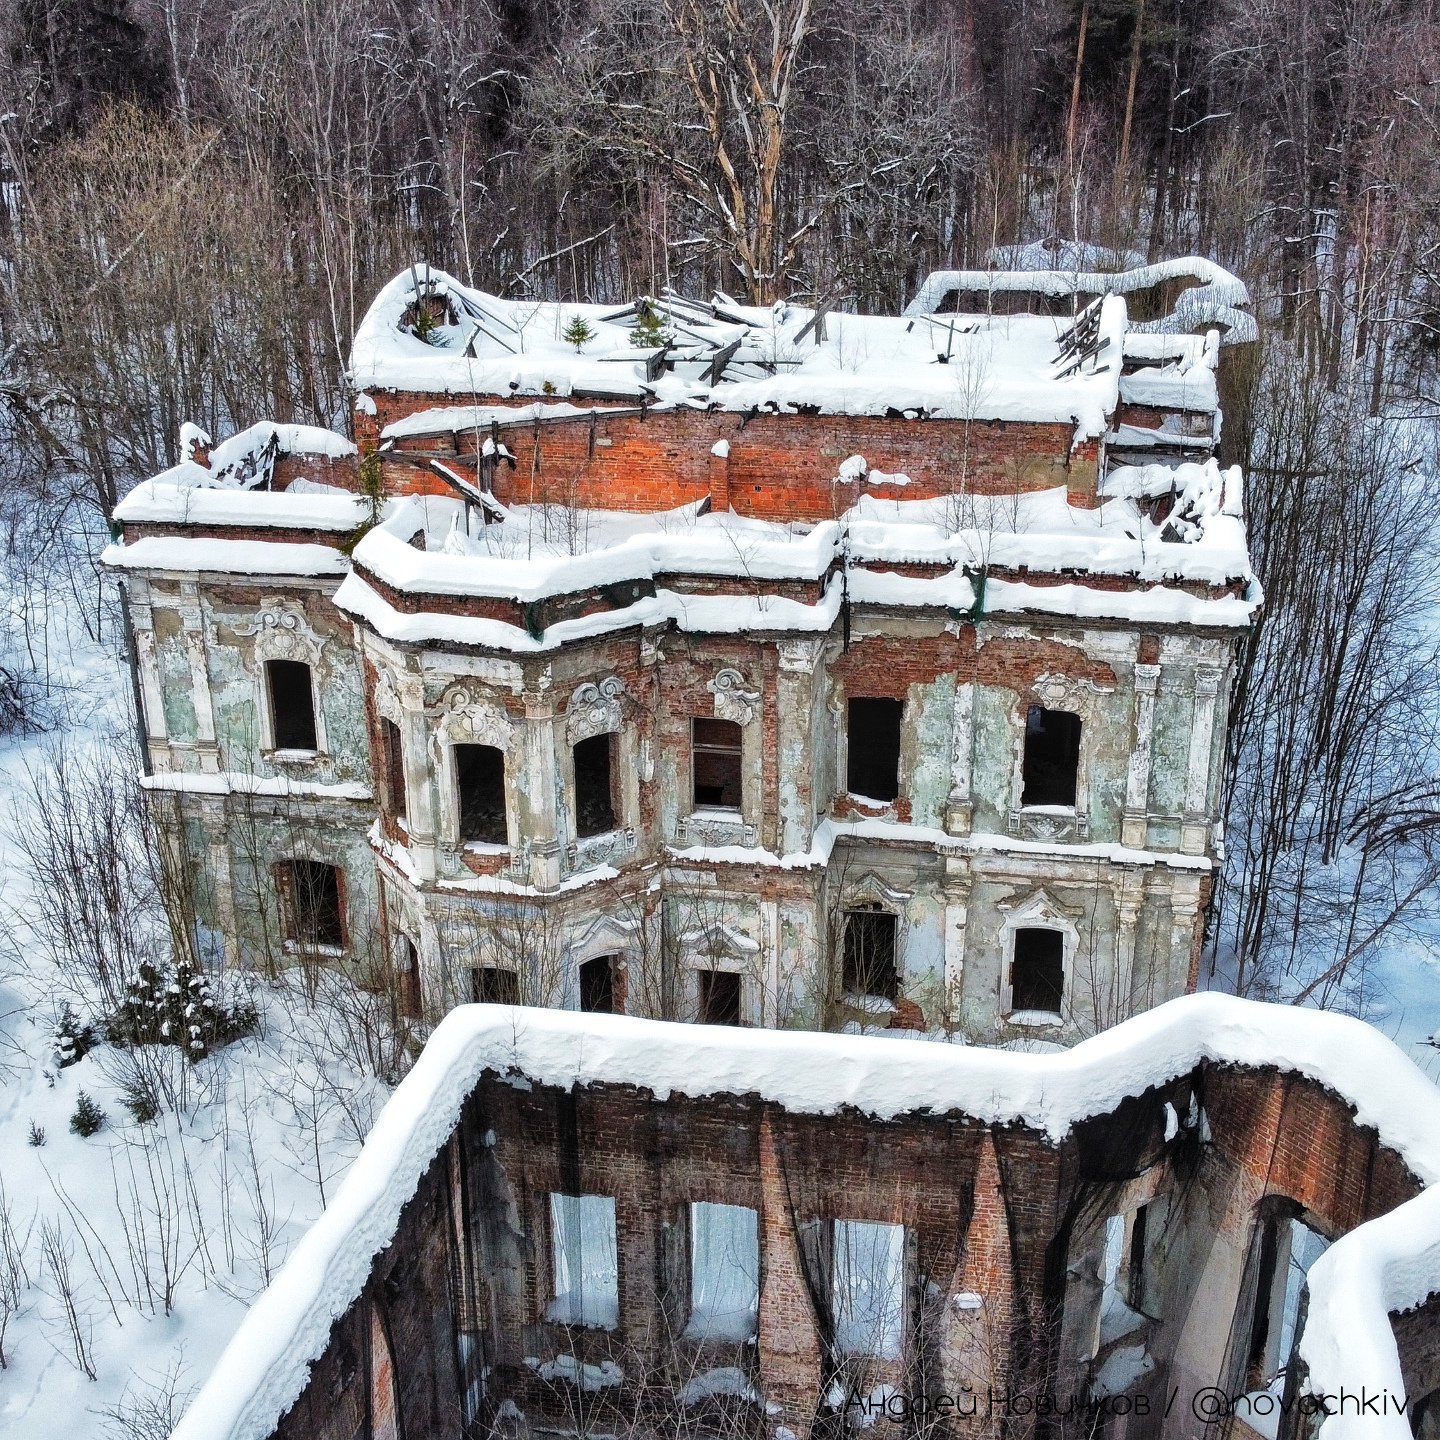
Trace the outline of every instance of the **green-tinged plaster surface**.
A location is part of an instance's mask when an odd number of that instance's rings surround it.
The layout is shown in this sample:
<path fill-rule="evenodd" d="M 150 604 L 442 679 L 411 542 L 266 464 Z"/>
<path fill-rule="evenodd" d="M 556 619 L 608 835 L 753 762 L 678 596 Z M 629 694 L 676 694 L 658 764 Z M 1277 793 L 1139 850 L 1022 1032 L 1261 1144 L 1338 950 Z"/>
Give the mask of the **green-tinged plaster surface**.
<path fill-rule="evenodd" d="M 908 757 L 902 744 L 902 767 L 909 758 L 909 791 L 913 824 L 938 828 L 943 826 L 946 801 L 950 788 L 955 677 L 946 673 L 929 685 L 911 685 L 906 706 L 908 732 L 913 751 Z"/>

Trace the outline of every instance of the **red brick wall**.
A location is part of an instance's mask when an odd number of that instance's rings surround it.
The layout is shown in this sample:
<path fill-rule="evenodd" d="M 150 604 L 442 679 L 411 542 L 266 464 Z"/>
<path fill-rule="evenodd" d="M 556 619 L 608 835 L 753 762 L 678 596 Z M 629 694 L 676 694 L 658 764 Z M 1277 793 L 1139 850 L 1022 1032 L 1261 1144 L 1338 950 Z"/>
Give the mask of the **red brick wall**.
<path fill-rule="evenodd" d="M 729 412 L 685 410 L 602 416 L 593 429 L 588 419 L 506 429 L 503 438 L 518 464 L 497 467 L 494 489 L 503 503 L 546 500 L 590 507 L 647 511 L 670 509 L 708 496 L 740 513 L 769 519 L 817 521 L 839 515 L 867 488 L 863 481 L 836 482 L 838 467 L 850 455 L 862 454 L 873 469 L 909 475 L 912 484 L 886 492 L 908 500 L 953 493 L 966 475 L 970 492 L 997 494 L 1069 485 L 1075 504 L 1094 504 L 1098 441 L 1085 442 L 1072 453 L 1073 425 L 999 421 L 973 422 L 857 416 L 763 414 L 750 419 Z M 390 452 L 385 461 L 386 487 L 398 493 L 444 493 L 446 484 L 425 463 L 424 452 L 456 454 L 455 447 L 443 441 L 404 440 L 399 448 L 414 459 Z M 380 426 L 435 403 L 439 397 L 376 396 Z M 730 443 L 729 459 L 721 463 L 711 449 L 721 437 Z M 461 454 L 473 448 L 473 435 L 455 438 Z"/>
<path fill-rule="evenodd" d="M 868 635 L 858 639 L 830 666 L 830 673 L 841 683 L 847 696 L 895 697 L 903 700 L 910 685 L 934 683 L 940 675 L 954 673 L 958 684 L 977 679 L 983 684 L 1025 692 L 1041 674 L 1061 674 L 1111 688 L 1118 680 L 1108 663 L 1090 659 L 1080 648 L 1047 639 L 996 639 L 976 649 L 974 626 L 964 625 L 957 636 L 948 633 L 931 637 Z"/>

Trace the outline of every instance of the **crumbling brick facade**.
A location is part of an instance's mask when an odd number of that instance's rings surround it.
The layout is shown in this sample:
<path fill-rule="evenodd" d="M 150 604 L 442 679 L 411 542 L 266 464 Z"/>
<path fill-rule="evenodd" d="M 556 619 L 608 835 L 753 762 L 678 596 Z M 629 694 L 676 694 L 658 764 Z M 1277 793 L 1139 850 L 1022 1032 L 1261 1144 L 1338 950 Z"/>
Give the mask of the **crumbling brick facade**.
<path fill-rule="evenodd" d="M 171 504 L 158 483 L 120 506 L 125 541 L 110 556 L 126 577 L 151 787 L 187 836 L 200 877 L 200 918 L 236 964 L 319 956 L 381 986 L 398 971 L 431 1024 L 456 1002 L 501 992 L 546 1005 L 579 1006 L 582 968 L 604 959 L 611 1000 L 635 1014 L 697 1019 L 720 991 L 727 1016 L 748 1025 L 888 1025 L 1070 1041 L 1193 986 L 1217 845 L 1228 698 L 1247 586 L 1242 543 L 1221 574 L 1173 535 L 1146 548 L 1100 522 L 1129 501 L 1102 495 L 1119 414 L 1160 431 L 1190 410 L 1113 405 L 1103 422 L 985 411 L 960 419 L 938 406 L 749 405 L 664 401 L 637 379 L 627 397 L 551 383 L 548 372 L 467 394 L 371 383 L 356 406 L 360 455 L 273 453 L 266 493 L 203 489 L 209 457 L 198 450 Z M 738 528 L 703 561 L 677 541 L 653 564 L 609 569 L 587 527 L 643 520 L 663 543 L 706 513 Z M 1031 794 L 1031 731 L 1050 713 L 1074 728 L 1059 800 Z M 460 767 L 479 752 L 503 783 L 492 826 L 478 839 Z M 281 743 L 275 686 L 287 675 L 313 695 L 303 744 Z M 883 974 L 855 991 L 854 915 L 884 947 Z M 343 924 L 324 928 L 300 901 L 312 880 L 340 895 Z M 521 511 L 559 527 L 535 563 L 514 522 Z M 853 759 L 878 743 L 894 773 L 868 794 Z M 1209 381 L 1219 341 L 1165 340 Z M 855 726 L 855 701 L 893 707 L 884 743 Z M 1043 931 L 1041 987 L 1016 979 L 1017 953 Z M 495 582 L 483 564 L 458 572 L 474 531 L 498 545 Z M 733 777 L 723 805 L 702 796 L 701 761 Z M 389 505 L 381 525 L 359 494 L 362 474 Z M 1033 545 L 1018 518 L 1022 504 L 1050 518 Z M 601 797 L 580 795 L 594 763 L 609 766 Z M 704 751 L 701 734 L 730 736 L 725 753 Z M 1155 336 L 1134 363 L 1154 370 Z M 1036 384 L 1057 385 L 1045 357 Z"/>
<path fill-rule="evenodd" d="M 936 1435 L 1082 1435 L 1103 1422 L 1135 1435 L 1198 1440 L 1209 1432 L 1190 1402 L 1211 1387 L 1241 1395 L 1266 1283 L 1258 1258 L 1274 1215 L 1293 1216 L 1329 1241 L 1418 1193 L 1418 1181 L 1333 1092 L 1296 1074 L 1209 1063 L 1078 1125 L 1058 1144 L 1025 1124 L 990 1125 L 962 1112 L 875 1117 L 803 1114 L 745 1095 L 658 1098 L 634 1086 L 593 1084 L 571 1091 L 485 1075 L 466 1102 L 457 1130 L 434 1160 L 358 1299 L 339 1320 L 304 1392 L 273 1433 L 282 1440 L 350 1435 L 371 1402 L 377 1367 L 394 1364 L 399 1417 L 408 1440 L 492 1433 L 527 1436 L 565 1430 L 656 1437 L 678 1433 L 836 1435 L 893 1412 L 898 1429 Z M 698 1342 L 686 1335 L 695 1281 L 691 1205 L 698 1200 L 757 1212 L 758 1306 L 749 1342 Z M 836 1320 L 835 1226 L 855 1220 L 904 1227 L 903 1256 L 895 1265 L 904 1339 L 893 1357 L 845 1353 Z M 549 1195 L 613 1196 L 618 1308 L 611 1327 L 558 1324 L 545 1318 L 556 1286 Z M 1403 1360 L 1420 1400 L 1440 1383 L 1430 1328 L 1397 1316 Z M 1108 1239 L 1150 1217 L 1119 1275 L 1106 1257 Z M 1115 1355 L 1142 1354 L 1121 1386 L 1105 1385 Z M 389 1352 L 374 1354 L 375 1316 L 381 1317 Z"/>

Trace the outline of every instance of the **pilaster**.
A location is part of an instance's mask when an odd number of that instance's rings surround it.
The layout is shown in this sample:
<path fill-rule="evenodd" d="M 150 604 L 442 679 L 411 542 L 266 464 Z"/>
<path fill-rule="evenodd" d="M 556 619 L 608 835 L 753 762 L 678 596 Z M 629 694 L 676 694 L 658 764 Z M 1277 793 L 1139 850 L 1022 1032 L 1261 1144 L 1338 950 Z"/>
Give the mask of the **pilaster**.
<path fill-rule="evenodd" d="M 1137 664 L 1134 668 L 1134 738 L 1128 767 L 1125 807 L 1122 823 L 1122 843 L 1129 848 L 1144 848 L 1148 838 L 1148 804 L 1151 773 L 1154 712 L 1160 669 L 1158 664 Z"/>
<path fill-rule="evenodd" d="M 401 736 L 406 792 L 406 821 L 411 859 L 422 882 L 434 882 L 437 867 L 435 802 L 429 759 L 429 726 L 424 705 L 423 684 L 419 677 L 401 674 L 393 677 L 402 715 Z"/>
<path fill-rule="evenodd" d="M 973 718 L 976 683 L 971 680 L 957 683 L 953 704 L 951 785 L 946 805 L 946 831 L 952 835 L 968 835 L 971 830 L 973 807 L 972 793 L 973 735 Z"/>
<path fill-rule="evenodd" d="M 782 854 L 808 850 L 812 840 L 816 808 L 814 746 L 816 723 L 816 674 L 825 641 L 809 638 L 779 641 L 777 683 L 779 770 L 778 779 L 779 849 Z"/>
<path fill-rule="evenodd" d="M 1216 703 L 1220 678 L 1220 669 L 1200 665 L 1195 671 L 1194 696 L 1188 762 L 1186 796 L 1180 850 L 1187 854 L 1205 854 L 1208 845 L 1210 824 L 1209 799 L 1211 759 Z"/>
<path fill-rule="evenodd" d="M 522 788 L 527 800 L 525 831 L 529 839 L 530 883 L 540 890 L 552 890 L 560 886 L 562 847 L 556 833 L 556 775 L 555 704 L 546 675 L 538 687 L 523 693 L 526 717 L 524 731 Z"/>
<path fill-rule="evenodd" d="M 181 602 L 177 611 L 183 625 L 185 645 L 191 673 L 192 698 L 196 724 L 195 750 L 202 772 L 217 773 L 219 768 L 213 702 L 209 678 L 204 628 L 203 606 L 196 582 L 186 581 L 181 584 Z"/>

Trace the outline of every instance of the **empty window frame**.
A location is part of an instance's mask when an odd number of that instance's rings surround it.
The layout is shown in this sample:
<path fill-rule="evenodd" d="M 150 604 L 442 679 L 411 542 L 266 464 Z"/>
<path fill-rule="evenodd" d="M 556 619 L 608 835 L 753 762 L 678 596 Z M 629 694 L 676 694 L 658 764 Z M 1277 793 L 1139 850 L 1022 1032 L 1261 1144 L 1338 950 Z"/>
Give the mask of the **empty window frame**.
<path fill-rule="evenodd" d="M 905 1231 L 902 1225 L 852 1220 L 834 1221 L 832 1291 L 834 1337 L 837 1349 L 842 1355 L 895 1359 L 901 1355 L 905 1301 Z"/>
<path fill-rule="evenodd" d="M 759 1291 L 758 1211 L 749 1207 L 696 1201 L 690 1205 L 691 1306 L 685 1335 L 692 1338 L 744 1342 L 756 1334 Z"/>
<path fill-rule="evenodd" d="M 878 903 L 857 907 L 845 912 L 842 987 L 845 994 L 894 1001 L 899 991 L 896 948 L 897 916 L 881 909 Z"/>
<path fill-rule="evenodd" d="M 738 973 L 718 970 L 697 971 L 700 1022 L 705 1024 L 738 1026 L 742 1024 L 741 1005 L 741 977 Z"/>
<path fill-rule="evenodd" d="M 614 734 L 608 733 L 582 740 L 573 747 L 575 786 L 575 813 L 577 837 L 582 838 L 603 834 L 616 827 L 613 787 Z"/>
<path fill-rule="evenodd" d="M 612 1329 L 618 1323 L 618 1272 L 614 1197 L 550 1194 L 553 1287 L 545 1318 L 563 1324 Z"/>
<path fill-rule="evenodd" d="M 1301 1336 L 1301 1301 L 1311 1266 L 1331 1243 L 1296 1217 L 1276 1213 L 1265 1220 L 1260 1246 L 1255 1305 L 1248 1352 L 1246 1386 L 1251 1390 L 1268 1389 L 1281 1394 Z"/>
<path fill-rule="evenodd" d="M 520 990 L 518 976 L 514 970 L 492 966 L 483 966 L 472 969 L 472 998 L 475 1003 L 486 1003 L 516 1005 L 520 1003 Z"/>
<path fill-rule="evenodd" d="M 476 744 L 458 744 L 453 747 L 456 791 L 459 815 L 459 837 L 462 843 L 471 841 L 503 845 L 507 843 L 504 753 L 496 747 Z"/>
<path fill-rule="evenodd" d="M 1144 1204 L 1131 1213 L 1107 1217 L 1104 1250 L 1101 1269 L 1102 1293 L 1099 1320 L 1098 1345 L 1102 1349 L 1122 1337 L 1132 1333 L 1146 1323 L 1144 1308 L 1146 1278 L 1145 1265 L 1150 1206 Z"/>
<path fill-rule="evenodd" d="M 402 1017 L 410 1019 L 421 1019 L 422 1009 L 418 949 L 409 936 L 402 934 L 399 941 L 399 955 L 397 979 L 397 1008 Z"/>
<path fill-rule="evenodd" d="M 318 747 L 313 685 L 310 667 L 302 662 L 290 660 L 272 660 L 265 662 L 274 747 L 278 750 L 316 751 Z"/>
<path fill-rule="evenodd" d="M 407 797 L 404 768 L 403 740 L 400 728 L 394 721 L 381 717 L 382 759 L 386 792 L 392 816 L 402 820 L 407 814 Z"/>
<path fill-rule="evenodd" d="M 696 717 L 692 721 L 693 802 L 696 808 L 721 808 L 740 809 L 742 801 L 742 734 L 740 725 L 731 721 Z"/>
<path fill-rule="evenodd" d="M 1058 930 L 1046 928 L 1025 928 L 1014 931 L 1011 977 L 1011 1012 L 1032 1012 L 1061 1015 L 1064 990 L 1064 934 Z"/>
<path fill-rule="evenodd" d="M 297 859 L 279 863 L 277 875 L 282 892 L 282 908 L 287 940 L 303 948 L 342 951 L 345 944 L 342 877 L 336 866 L 310 860 Z"/>
<path fill-rule="evenodd" d="M 369 1433 L 373 1440 L 400 1440 L 400 1430 L 394 1356 L 384 1319 L 378 1306 L 372 1303 L 371 1312 L 369 1369 L 370 1375 L 370 1420 Z"/>
<path fill-rule="evenodd" d="M 1074 807 L 1076 803 L 1082 722 L 1079 715 L 1032 705 L 1028 708 L 1024 745 L 1021 805 L 1026 806 Z"/>
<path fill-rule="evenodd" d="M 847 789 L 851 794 L 879 801 L 892 801 L 898 797 L 901 723 L 904 702 L 890 698 L 851 698 L 848 707 L 847 754 Z"/>
<path fill-rule="evenodd" d="M 614 956 L 604 955 L 585 961 L 579 968 L 580 1011 L 594 1013 L 615 1013 L 615 991 Z"/>

